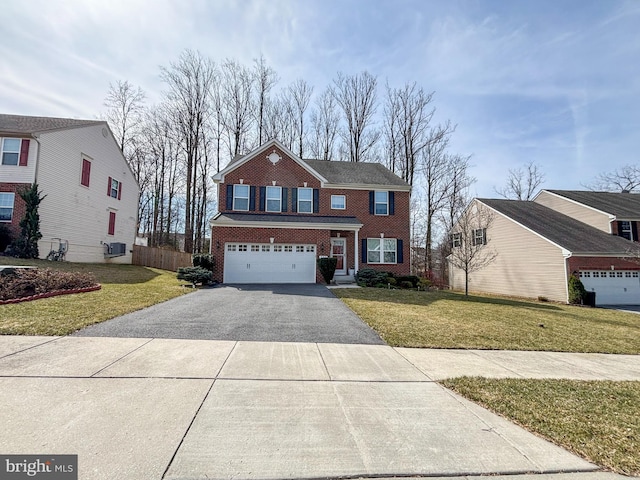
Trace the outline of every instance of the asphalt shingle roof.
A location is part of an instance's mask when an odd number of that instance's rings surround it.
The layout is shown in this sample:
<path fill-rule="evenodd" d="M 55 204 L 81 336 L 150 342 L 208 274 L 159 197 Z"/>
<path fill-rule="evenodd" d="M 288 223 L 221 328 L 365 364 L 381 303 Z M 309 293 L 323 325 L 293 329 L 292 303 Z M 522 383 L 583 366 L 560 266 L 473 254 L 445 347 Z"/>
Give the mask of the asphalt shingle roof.
<path fill-rule="evenodd" d="M 619 219 L 623 220 L 640 219 L 640 194 L 632 193 L 618 193 L 612 192 L 590 191 L 552 190 L 547 191 L 591 207 L 609 214 L 615 215 Z"/>
<path fill-rule="evenodd" d="M 573 253 L 628 254 L 634 250 L 640 251 L 639 245 L 620 237 L 608 234 L 588 225 L 535 202 L 529 201 L 493 199 L 477 199 L 481 202 Z"/>
<path fill-rule="evenodd" d="M 0 114 L 0 133 L 4 134 L 27 135 L 35 133 L 47 131 L 80 127 L 104 123 L 103 121 L 91 120 L 82 120 L 65 118 L 45 117 Z"/>
<path fill-rule="evenodd" d="M 408 187 L 406 182 L 379 163 L 330 161 L 320 160 L 307 160 L 303 160 L 306 164 L 325 178 L 331 183 L 340 184 L 355 184 Z"/>
<path fill-rule="evenodd" d="M 337 224 L 347 224 L 345 225 L 362 224 L 356 217 L 348 216 L 327 216 L 305 215 L 292 215 L 270 214 L 236 213 L 224 213 L 213 219 L 226 218 L 234 221 L 243 222 L 278 222 L 301 223 Z"/>

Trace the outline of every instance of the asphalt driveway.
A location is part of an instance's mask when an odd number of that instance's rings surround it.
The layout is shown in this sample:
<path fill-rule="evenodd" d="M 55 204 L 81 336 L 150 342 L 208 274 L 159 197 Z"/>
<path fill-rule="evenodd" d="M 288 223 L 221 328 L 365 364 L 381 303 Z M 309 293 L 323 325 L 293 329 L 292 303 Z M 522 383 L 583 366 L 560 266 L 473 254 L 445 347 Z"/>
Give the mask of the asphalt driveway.
<path fill-rule="evenodd" d="M 274 284 L 270 285 L 227 285 L 214 288 L 205 288 L 160 304 L 82 329 L 74 336 L 99 337 L 161 338 L 248 341 L 332 343 L 353 344 L 384 344 L 380 337 L 325 287 L 321 285 Z"/>

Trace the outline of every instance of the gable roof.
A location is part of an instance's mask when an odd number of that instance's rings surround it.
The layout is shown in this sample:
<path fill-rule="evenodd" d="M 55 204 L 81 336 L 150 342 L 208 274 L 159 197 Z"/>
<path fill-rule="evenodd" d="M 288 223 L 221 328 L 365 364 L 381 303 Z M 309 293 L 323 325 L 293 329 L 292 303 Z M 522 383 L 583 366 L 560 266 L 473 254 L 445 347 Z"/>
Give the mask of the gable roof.
<path fill-rule="evenodd" d="M 305 160 L 300 158 L 277 140 L 273 139 L 267 142 L 253 151 L 245 155 L 238 155 L 231 160 L 224 169 L 213 176 L 214 181 L 224 182 L 224 176 L 272 147 L 276 146 L 290 157 L 303 168 L 320 181 L 323 186 L 350 188 L 379 187 L 392 187 L 397 190 L 410 191 L 410 185 L 379 163 L 351 162 L 316 160 Z"/>
<path fill-rule="evenodd" d="M 621 193 L 598 191 L 549 190 L 544 190 L 551 193 L 590 207 L 608 214 L 613 215 L 620 219 L 640 219 L 640 194 L 628 193 Z"/>
<path fill-rule="evenodd" d="M 482 203 L 545 238 L 555 244 L 575 254 L 608 254 L 627 255 L 634 249 L 640 252 L 640 248 L 637 244 L 618 236 L 611 235 L 547 207 L 532 201 L 493 199 L 477 199 Z"/>
<path fill-rule="evenodd" d="M 406 182 L 379 163 L 333 161 L 317 160 L 302 160 L 308 165 L 323 176 L 331 184 L 348 184 L 371 185 L 390 186 L 409 187 Z"/>
<path fill-rule="evenodd" d="M 107 124 L 103 121 L 93 120 L 84 120 L 64 118 L 46 117 L 0 114 L 0 134 L 7 135 L 30 135 L 41 132 L 82 127 L 99 124 Z"/>

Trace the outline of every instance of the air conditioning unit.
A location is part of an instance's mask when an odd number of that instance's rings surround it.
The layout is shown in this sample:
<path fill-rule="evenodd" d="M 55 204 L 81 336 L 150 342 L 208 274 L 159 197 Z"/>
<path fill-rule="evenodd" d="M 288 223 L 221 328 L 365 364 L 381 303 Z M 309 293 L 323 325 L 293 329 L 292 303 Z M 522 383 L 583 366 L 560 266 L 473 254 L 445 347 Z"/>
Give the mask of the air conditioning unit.
<path fill-rule="evenodd" d="M 109 250 L 108 255 L 110 257 L 122 256 L 126 254 L 126 244 L 124 243 L 110 243 L 108 249 Z"/>

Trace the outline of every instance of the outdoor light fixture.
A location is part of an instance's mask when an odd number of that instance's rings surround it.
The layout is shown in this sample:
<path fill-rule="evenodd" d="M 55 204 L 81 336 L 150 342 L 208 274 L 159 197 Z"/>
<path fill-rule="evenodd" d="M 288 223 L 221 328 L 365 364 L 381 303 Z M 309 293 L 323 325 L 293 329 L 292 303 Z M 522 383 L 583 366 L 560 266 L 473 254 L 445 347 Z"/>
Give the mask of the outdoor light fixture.
<path fill-rule="evenodd" d="M 218 249 L 219 251 L 220 247 L 220 241 L 218 240 L 216 240 L 216 249 Z"/>
<path fill-rule="evenodd" d="M 324 242 L 322 242 L 321 244 L 320 251 L 321 249 L 321 253 L 324 253 Z"/>

